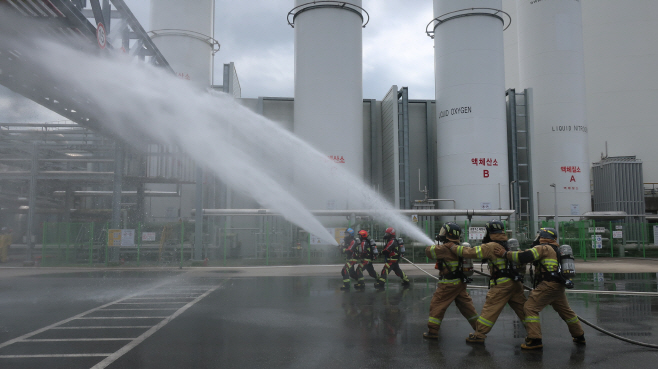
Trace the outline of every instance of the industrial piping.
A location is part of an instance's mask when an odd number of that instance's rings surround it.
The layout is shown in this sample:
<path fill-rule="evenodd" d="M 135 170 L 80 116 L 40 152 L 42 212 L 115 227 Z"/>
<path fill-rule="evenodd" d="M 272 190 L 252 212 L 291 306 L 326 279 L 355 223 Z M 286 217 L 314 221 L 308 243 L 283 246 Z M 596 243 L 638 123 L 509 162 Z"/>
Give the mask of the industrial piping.
<path fill-rule="evenodd" d="M 651 344 L 633 340 L 615 334 L 593 324 L 579 316 L 578 317 L 579 320 L 598 331 L 617 339 L 633 344 L 642 346 L 650 348 L 658 349 L 658 345 Z M 439 281 L 439 278 L 429 273 L 417 265 L 406 258 L 402 256 L 402 259 L 406 261 L 424 273 L 433 278 Z M 485 273 L 479 272 L 475 270 L 473 271 L 477 274 L 491 278 L 491 276 Z M 523 288 L 530 291 L 534 289 L 524 285 Z"/>
<path fill-rule="evenodd" d="M 514 210 L 489 210 L 447 209 L 425 210 L 402 209 L 398 210 L 359 209 L 357 210 L 310 210 L 312 214 L 318 216 L 365 216 L 385 212 L 394 211 L 399 214 L 406 215 L 431 216 L 465 216 L 469 217 L 480 216 L 492 216 L 496 217 L 501 216 L 507 217 L 514 213 Z M 281 215 L 270 209 L 203 209 L 203 216 L 235 216 L 240 215 L 244 216 L 253 215 Z M 192 210 L 193 216 L 196 210 Z"/>

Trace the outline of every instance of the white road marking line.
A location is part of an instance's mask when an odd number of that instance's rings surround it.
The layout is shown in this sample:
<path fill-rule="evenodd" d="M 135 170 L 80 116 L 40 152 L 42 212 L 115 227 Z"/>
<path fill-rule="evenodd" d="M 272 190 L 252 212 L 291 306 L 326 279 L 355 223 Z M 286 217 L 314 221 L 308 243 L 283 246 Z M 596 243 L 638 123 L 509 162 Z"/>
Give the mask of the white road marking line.
<path fill-rule="evenodd" d="M 186 304 L 169 317 L 147 331 L 134 340 L 123 347 L 94 366 L 90 369 L 104 369 L 125 354 L 133 348 L 155 333 L 171 321 L 195 304 L 221 286 L 222 285 L 217 285 L 207 291 L 193 301 Z M 226 282 L 225 280 L 222 284 Z"/>
<path fill-rule="evenodd" d="M 84 326 L 62 327 L 54 327 L 50 329 L 67 330 L 88 329 L 129 329 L 133 328 L 138 329 L 145 329 L 153 327 L 149 325 L 150 326 Z"/>
<path fill-rule="evenodd" d="M 113 305 L 151 305 L 170 304 L 183 304 L 186 302 L 184 301 L 179 301 L 169 302 L 166 301 L 162 302 L 118 302 Z"/>
<path fill-rule="evenodd" d="M 26 358 L 58 358 L 81 357 L 107 357 L 111 355 L 107 353 L 93 353 L 91 354 L 48 354 L 26 355 L 0 355 L 0 359 Z"/>
<path fill-rule="evenodd" d="M 160 300 L 167 299 L 171 300 L 188 299 L 192 299 L 189 297 L 145 297 L 143 298 L 132 298 L 128 299 L 131 301 L 136 300 Z"/>
<path fill-rule="evenodd" d="M 61 342 L 78 341 L 82 342 L 89 341 L 129 341 L 134 339 L 134 337 L 130 338 L 82 338 L 60 339 L 27 339 L 20 342 Z"/>
<path fill-rule="evenodd" d="M 173 307 L 174 308 L 168 307 L 165 307 L 161 308 L 135 308 L 115 309 L 102 309 L 99 311 L 143 311 L 162 310 L 176 310 L 179 308 Z"/>
<path fill-rule="evenodd" d="M 104 317 L 79 317 L 75 319 L 163 319 L 168 317 L 166 316 L 151 316 L 131 317 L 108 317 L 102 316 Z"/>
<path fill-rule="evenodd" d="M 141 295 L 141 296 L 148 297 L 167 296 L 171 296 L 196 297 L 194 298 L 199 297 L 200 293 L 168 293 L 164 292 L 166 293 L 150 293 Z"/>
<path fill-rule="evenodd" d="M 152 287 L 146 290 L 135 293 L 126 297 L 100 306 L 84 312 L 67 319 L 61 321 L 42 328 L 37 330 L 12 339 L 0 344 L 0 348 L 8 346 L 16 342 L 18 342 L 30 337 L 38 334 L 57 326 L 62 325 L 79 318 L 87 314 L 94 312 L 103 308 L 111 305 L 117 302 L 120 302 L 138 295 L 155 288 L 158 288 L 169 282 L 166 281 L 158 285 Z"/>

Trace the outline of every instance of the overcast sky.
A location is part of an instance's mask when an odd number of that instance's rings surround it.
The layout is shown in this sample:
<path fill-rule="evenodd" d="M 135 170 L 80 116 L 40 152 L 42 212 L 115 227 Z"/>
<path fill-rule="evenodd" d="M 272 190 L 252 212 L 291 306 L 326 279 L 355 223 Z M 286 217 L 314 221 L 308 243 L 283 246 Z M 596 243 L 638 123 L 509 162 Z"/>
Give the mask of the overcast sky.
<path fill-rule="evenodd" d="M 287 24 L 286 17 L 294 5 L 294 0 L 216 0 L 215 37 L 221 45 L 221 49 L 215 56 L 215 84 L 222 84 L 222 64 L 234 61 L 240 81 L 243 97 L 269 96 L 274 97 L 294 97 L 294 30 Z M 425 33 L 425 27 L 432 18 L 432 0 L 363 0 L 363 6 L 370 15 L 370 21 L 363 31 L 363 86 L 364 98 L 381 100 L 392 85 L 408 86 L 411 99 L 434 99 L 433 42 Z M 3 92 L 0 98 L 0 121 L 47 121 L 61 119 L 58 115 L 14 95 L 2 88 Z M 150 0 L 125 0 L 144 28 L 150 31 L 149 12 Z"/>

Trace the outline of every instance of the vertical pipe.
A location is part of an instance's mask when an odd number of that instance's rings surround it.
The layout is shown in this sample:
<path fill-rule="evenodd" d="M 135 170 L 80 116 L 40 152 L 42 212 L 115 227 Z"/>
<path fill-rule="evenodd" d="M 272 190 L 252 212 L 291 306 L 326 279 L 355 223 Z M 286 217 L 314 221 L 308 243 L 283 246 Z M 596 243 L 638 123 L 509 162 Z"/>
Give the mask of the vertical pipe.
<path fill-rule="evenodd" d="M 91 222 L 90 225 L 90 229 L 89 248 L 89 265 L 91 266 L 93 262 L 93 255 L 94 235 L 94 222 Z"/>
<path fill-rule="evenodd" d="M 610 238 L 611 248 L 611 257 L 614 257 L 614 238 L 612 237 L 613 233 L 612 221 L 609 221 L 609 228 L 611 236 Z"/>
<path fill-rule="evenodd" d="M 142 228 L 141 230 L 142 222 L 138 223 L 138 239 L 137 258 L 137 265 L 140 266 L 141 245 L 142 243 Z"/>
<path fill-rule="evenodd" d="M 403 132 L 404 167 L 404 180 L 405 184 L 404 189 L 404 193 L 405 203 L 402 209 L 410 209 L 410 205 L 411 201 L 410 196 L 410 175 L 409 140 L 409 122 L 408 99 L 408 87 L 402 87 L 401 91 L 402 93 L 402 106 Z"/>
<path fill-rule="evenodd" d="M 510 146 L 511 162 L 509 163 L 512 174 L 512 179 L 514 183 L 512 187 L 512 208 L 515 212 L 517 219 L 520 218 L 519 180 L 518 165 L 518 148 L 517 125 L 516 119 L 517 115 L 516 110 L 516 93 L 515 89 L 509 89 L 508 91 L 510 132 L 510 143 L 507 145 Z"/>
<path fill-rule="evenodd" d="M 226 254 L 227 236 L 227 226 L 228 222 L 225 218 L 223 233 L 224 233 L 223 242 L 223 258 L 224 266 L 226 266 Z"/>
<path fill-rule="evenodd" d="M 270 234 L 269 223 L 266 219 L 265 224 L 265 233 L 266 253 L 266 265 L 269 265 L 269 236 Z"/>
<path fill-rule="evenodd" d="M 114 175 L 112 205 L 112 221 L 111 225 L 113 229 L 120 229 L 121 207 L 121 200 L 124 157 L 124 143 L 118 140 L 115 142 Z M 118 252 L 116 256 L 118 257 Z"/>
<path fill-rule="evenodd" d="M 183 264 L 183 259 L 184 253 L 183 255 L 184 245 L 184 230 L 185 230 L 184 226 L 184 222 L 181 221 L 181 227 L 180 231 L 181 239 L 181 245 L 180 260 L 180 264 L 179 268 L 183 269 L 182 268 Z"/>
<path fill-rule="evenodd" d="M 41 260 L 41 265 L 44 266 L 45 266 L 46 257 L 45 256 L 46 243 L 47 223 L 45 222 L 43 223 L 42 240 Z"/>
<path fill-rule="evenodd" d="M 311 241 L 311 235 L 309 232 L 308 237 L 308 253 L 307 251 L 308 262 L 309 266 L 311 263 L 311 259 L 310 255 L 311 249 L 310 251 Z"/>
<path fill-rule="evenodd" d="M 196 196 L 195 227 L 195 231 L 194 254 L 192 259 L 197 261 L 202 259 L 203 237 L 203 170 L 197 163 L 196 170 Z"/>
<path fill-rule="evenodd" d="M 110 240 L 110 236 L 109 231 L 110 227 L 108 222 L 106 222 L 105 227 L 105 228 L 107 232 L 107 238 L 105 244 L 105 262 L 106 268 L 109 264 L 109 252 L 108 248 Z"/>
<path fill-rule="evenodd" d="M 27 228 L 27 238 L 26 261 L 31 262 L 32 260 L 32 251 L 34 247 L 34 242 L 33 238 L 34 234 L 34 227 L 36 211 L 36 191 L 38 171 L 38 158 L 39 152 L 37 143 L 32 143 L 31 173 L 30 177 L 29 186 L 28 211 Z"/>
<path fill-rule="evenodd" d="M 68 222 L 66 224 L 66 241 L 65 258 L 65 262 L 68 263 L 69 261 L 69 250 L 71 238 L 71 224 L 72 223 Z"/>

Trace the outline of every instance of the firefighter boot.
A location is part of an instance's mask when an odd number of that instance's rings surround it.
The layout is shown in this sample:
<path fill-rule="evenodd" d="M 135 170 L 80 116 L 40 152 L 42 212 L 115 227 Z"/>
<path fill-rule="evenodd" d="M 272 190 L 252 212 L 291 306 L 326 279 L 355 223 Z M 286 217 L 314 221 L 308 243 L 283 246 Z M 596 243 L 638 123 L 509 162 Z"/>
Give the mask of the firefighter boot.
<path fill-rule="evenodd" d="M 586 340 L 585 339 L 584 334 L 582 335 L 577 337 L 573 337 L 573 342 L 579 345 L 584 345 L 586 344 Z"/>
<path fill-rule="evenodd" d="M 535 349 L 539 349 L 543 348 L 542 339 L 534 339 L 526 337 L 525 342 L 525 343 L 521 345 L 521 348 L 530 350 Z"/>
<path fill-rule="evenodd" d="M 375 282 L 374 286 L 376 290 L 384 290 L 386 285 L 386 281 L 380 279 Z"/>
<path fill-rule="evenodd" d="M 429 331 L 423 333 L 423 338 L 431 340 L 437 340 L 438 338 L 438 332 L 433 332 Z"/>
<path fill-rule="evenodd" d="M 471 332 L 467 338 L 466 337 L 466 342 L 471 343 L 482 343 L 482 345 L 485 341 L 485 338 L 481 338 L 472 333 Z"/>
<path fill-rule="evenodd" d="M 359 291 L 364 291 L 365 289 L 365 283 L 362 281 L 357 282 L 359 283 L 354 284 L 354 288 Z"/>
<path fill-rule="evenodd" d="M 340 287 L 341 292 L 342 291 L 349 292 L 350 290 L 350 283 L 348 282 L 344 282 L 344 285 Z"/>
<path fill-rule="evenodd" d="M 408 278 L 406 278 L 402 280 L 402 285 L 405 289 L 406 288 L 410 287 L 410 282 Z"/>

